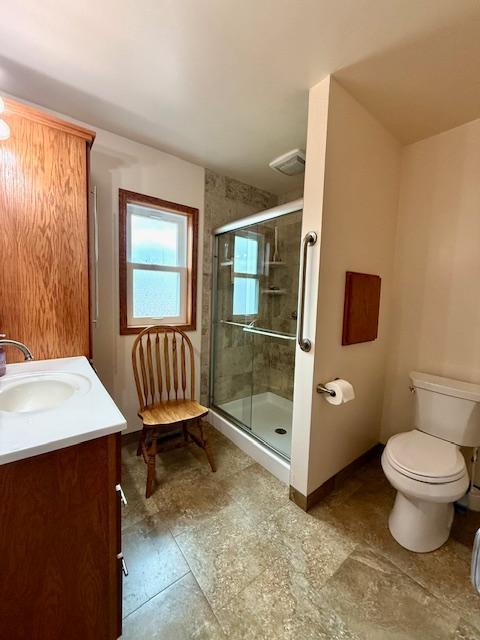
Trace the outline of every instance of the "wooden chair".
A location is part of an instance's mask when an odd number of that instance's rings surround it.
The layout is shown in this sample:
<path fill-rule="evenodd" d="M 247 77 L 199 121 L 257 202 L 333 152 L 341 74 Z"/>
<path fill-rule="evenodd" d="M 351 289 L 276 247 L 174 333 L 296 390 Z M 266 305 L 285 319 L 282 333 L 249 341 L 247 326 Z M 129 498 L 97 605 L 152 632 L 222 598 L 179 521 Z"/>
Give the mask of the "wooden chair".
<path fill-rule="evenodd" d="M 154 326 L 144 329 L 135 339 L 132 349 L 132 361 L 135 381 L 140 407 L 138 414 L 142 420 L 143 426 L 136 455 L 142 455 L 147 466 L 146 497 L 151 497 L 155 481 L 156 453 L 185 446 L 192 441 L 204 450 L 212 471 L 216 470 L 214 460 L 204 433 L 201 419 L 209 410 L 194 400 L 195 378 L 193 346 L 187 335 L 180 330 L 169 326 Z M 165 438 L 165 445 L 158 442 L 162 437 L 170 435 L 180 428 L 183 436 L 182 440 Z M 191 427 L 197 427 L 198 433 L 194 432 Z"/>

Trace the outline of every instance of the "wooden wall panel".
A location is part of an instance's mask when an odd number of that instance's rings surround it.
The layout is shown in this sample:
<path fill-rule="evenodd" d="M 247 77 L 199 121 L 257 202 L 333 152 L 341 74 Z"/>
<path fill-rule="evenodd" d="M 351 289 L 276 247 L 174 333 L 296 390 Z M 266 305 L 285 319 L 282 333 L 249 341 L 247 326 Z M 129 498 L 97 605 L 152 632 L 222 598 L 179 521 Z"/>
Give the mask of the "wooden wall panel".
<path fill-rule="evenodd" d="M 4 116 L 11 128 L 11 137 L 0 144 L 0 262 L 0 332 L 27 344 L 37 359 L 90 354 L 88 258 L 87 169 L 88 140 L 42 120 L 24 116 L 20 109 L 8 111 Z M 11 349 L 6 356 L 8 361 L 19 361 L 21 356 Z"/>
<path fill-rule="evenodd" d="M 377 339 L 380 301 L 381 278 L 376 275 L 346 271 L 344 313 L 343 324 L 342 345 L 348 345 L 371 341 Z"/>

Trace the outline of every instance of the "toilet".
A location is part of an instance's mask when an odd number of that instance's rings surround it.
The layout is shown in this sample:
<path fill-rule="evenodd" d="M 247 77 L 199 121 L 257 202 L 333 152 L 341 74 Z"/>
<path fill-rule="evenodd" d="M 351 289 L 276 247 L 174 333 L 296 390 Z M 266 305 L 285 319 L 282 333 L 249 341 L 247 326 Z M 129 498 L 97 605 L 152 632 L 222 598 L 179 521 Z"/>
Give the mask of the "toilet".
<path fill-rule="evenodd" d="M 414 429 L 392 436 L 388 441 L 382 455 L 382 467 L 388 480 L 397 491 L 394 505 L 389 517 L 389 530 L 398 543 L 407 549 L 416 552 L 427 552 L 435 550 L 448 540 L 454 512 L 453 504 L 465 494 L 469 485 L 469 476 L 460 447 L 480 447 L 480 385 L 473 384 L 419 372 L 411 372 L 410 377 L 415 398 Z"/>

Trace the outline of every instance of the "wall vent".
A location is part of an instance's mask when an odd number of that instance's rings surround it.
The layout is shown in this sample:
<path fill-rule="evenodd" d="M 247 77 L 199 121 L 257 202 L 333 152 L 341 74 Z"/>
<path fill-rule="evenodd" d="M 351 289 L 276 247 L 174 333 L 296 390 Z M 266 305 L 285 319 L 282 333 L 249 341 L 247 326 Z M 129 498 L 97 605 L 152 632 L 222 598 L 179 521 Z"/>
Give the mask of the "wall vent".
<path fill-rule="evenodd" d="M 288 176 L 298 175 L 304 172 L 305 168 L 305 152 L 300 149 L 295 149 L 276 158 L 269 163 L 269 167 L 276 171 Z"/>

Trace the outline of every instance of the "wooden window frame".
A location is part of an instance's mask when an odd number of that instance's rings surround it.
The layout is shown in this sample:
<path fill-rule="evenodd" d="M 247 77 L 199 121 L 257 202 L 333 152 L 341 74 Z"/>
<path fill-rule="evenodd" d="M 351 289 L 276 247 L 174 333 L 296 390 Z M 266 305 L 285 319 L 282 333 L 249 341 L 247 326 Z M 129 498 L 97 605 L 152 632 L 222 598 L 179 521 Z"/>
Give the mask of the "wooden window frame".
<path fill-rule="evenodd" d="M 119 296 L 120 318 L 120 335 L 130 335 L 140 333 L 147 326 L 129 326 L 128 322 L 127 259 L 127 204 L 134 204 L 144 205 L 164 211 L 186 215 L 187 222 L 187 322 L 175 326 L 184 331 L 196 331 L 197 283 L 198 253 L 198 225 L 199 209 L 123 189 L 119 189 Z"/>

